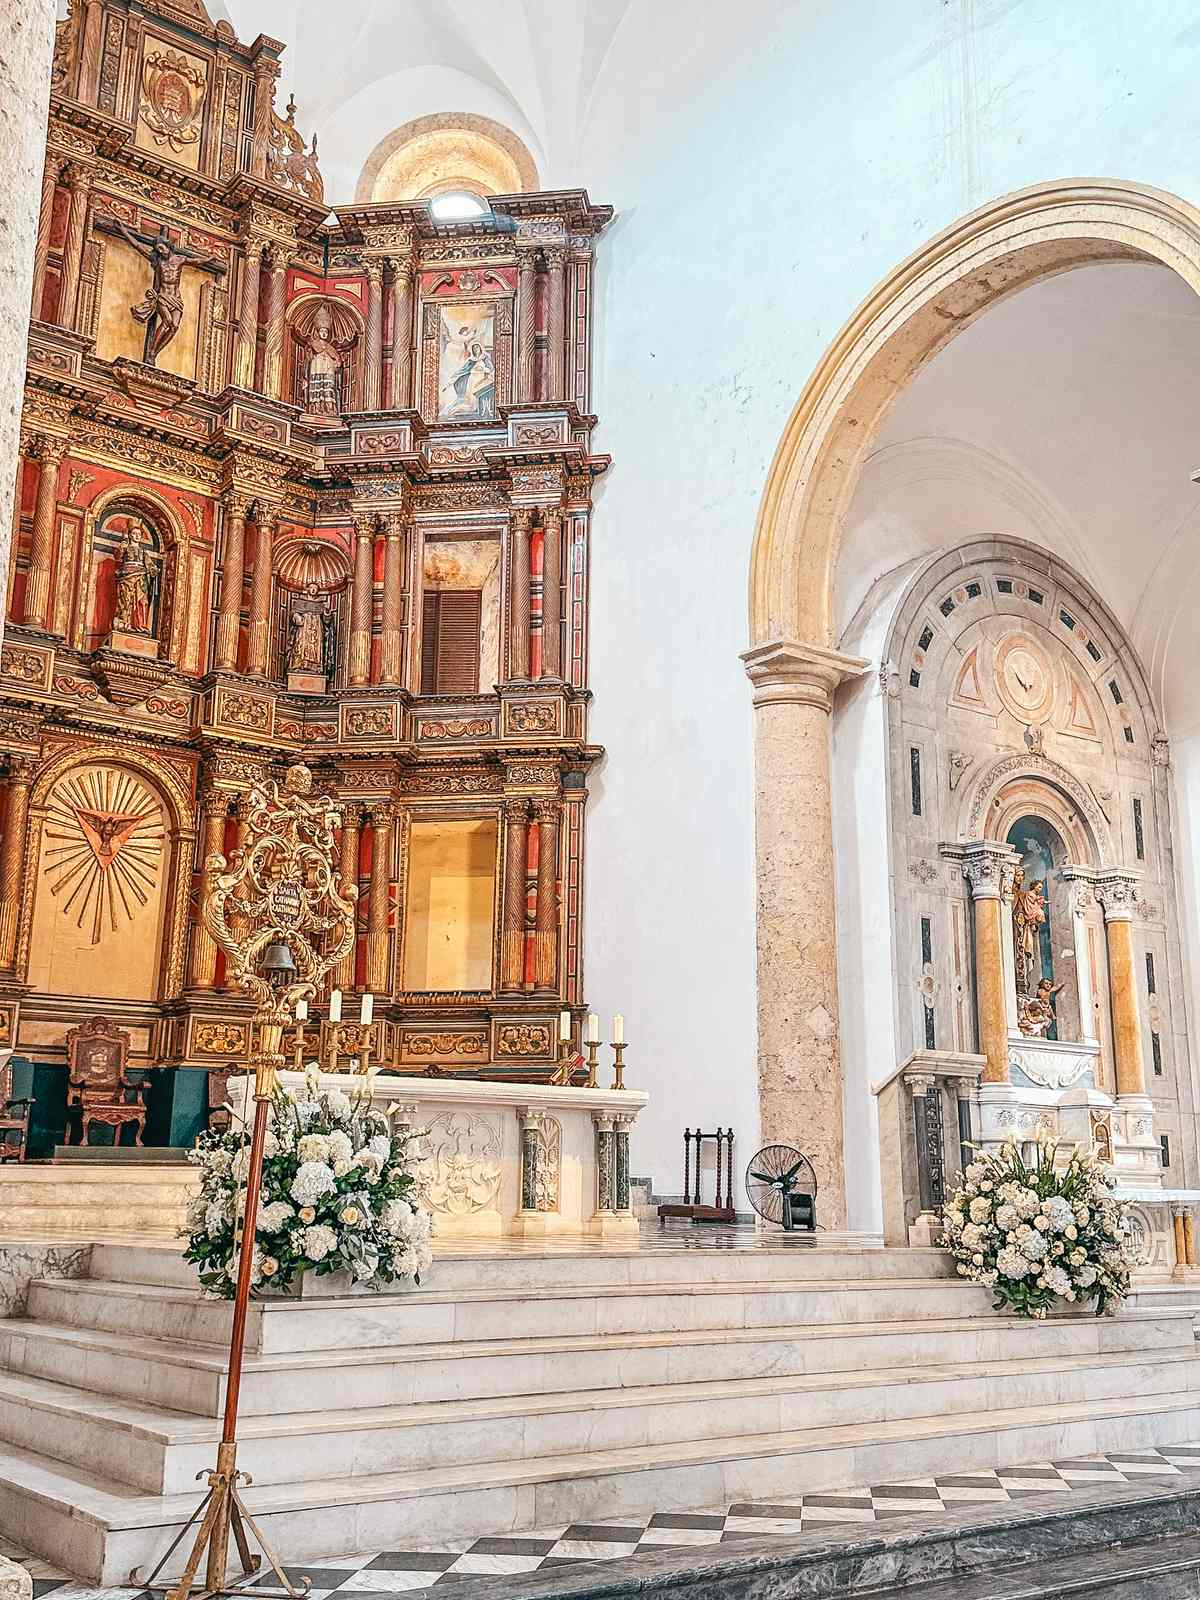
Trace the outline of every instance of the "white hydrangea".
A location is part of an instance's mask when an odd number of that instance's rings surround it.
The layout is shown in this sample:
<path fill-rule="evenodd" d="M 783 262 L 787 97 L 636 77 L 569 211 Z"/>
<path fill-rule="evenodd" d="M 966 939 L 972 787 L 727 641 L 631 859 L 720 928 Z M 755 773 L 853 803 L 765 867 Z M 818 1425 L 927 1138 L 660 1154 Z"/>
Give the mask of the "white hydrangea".
<path fill-rule="evenodd" d="M 186 1214 L 186 1221 L 188 1232 L 195 1231 L 205 1224 L 208 1201 L 204 1195 L 196 1195 L 188 1204 Z"/>
<path fill-rule="evenodd" d="M 1079 1267 L 1075 1275 L 1077 1284 L 1082 1288 L 1089 1288 L 1096 1282 L 1098 1275 L 1097 1267 L 1088 1263 Z"/>
<path fill-rule="evenodd" d="M 1017 1192 L 1012 1201 L 1018 1213 L 1022 1218 L 1029 1219 L 1037 1214 L 1041 1205 L 1039 1198 L 1033 1190 L 1023 1187 L 1018 1187 Z"/>
<path fill-rule="evenodd" d="M 320 1262 L 337 1247 L 337 1234 L 333 1228 L 323 1224 L 316 1224 L 306 1227 L 301 1235 L 301 1246 L 305 1255 L 314 1262 Z"/>
<path fill-rule="evenodd" d="M 386 1163 L 391 1156 L 392 1141 L 389 1135 L 383 1134 L 372 1136 L 369 1142 L 369 1147 L 381 1164 Z"/>
<path fill-rule="evenodd" d="M 984 1223 L 991 1220 L 992 1210 L 991 1200 L 982 1196 L 971 1201 L 969 1210 L 970 1220 L 975 1223 Z"/>
<path fill-rule="evenodd" d="M 977 1184 L 987 1176 L 988 1169 L 985 1163 L 978 1161 L 972 1161 L 965 1170 L 965 1176 L 968 1183 Z"/>
<path fill-rule="evenodd" d="M 998 1274 L 1012 1280 L 1027 1277 L 1032 1269 L 1030 1261 L 1018 1250 L 1007 1247 L 998 1253 L 996 1264 Z"/>
<path fill-rule="evenodd" d="M 217 1238 L 226 1228 L 230 1218 L 229 1202 L 218 1199 L 206 1204 L 204 1220 L 205 1230 L 210 1238 Z"/>
<path fill-rule="evenodd" d="M 262 1207 L 259 1213 L 257 1232 L 271 1234 L 278 1232 L 294 1214 L 293 1208 L 287 1201 L 277 1200 Z"/>
<path fill-rule="evenodd" d="M 344 1121 L 349 1120 L 351 1113 L 351 1103 L 347 1095 L 342 1090 L 332 1089 L 326 1097 L 326 1103 L 329 1115 L 334 1121 Z"/>
<path fill-rule="evenodd" d="M 330 1157 L 330 1137 L 320 1134 L 305 1134 L 298 1142 L 298 1155 L 301 1163 L 316 1162 L 326 1163 Z"/>
<path fill-rule="evenodd" d="M 302 1162 L 291 1185 L 290 1195 L 297 1205 L 311 1204 L 335 1188 L 335 1175 L 328 1165 L 321 1161 L 307 1160 Z"/>
<path fill-rule="evenodd" d="M 1004 1232 L 1012 1231 L 1017 1225 L 1019 1218 L 1016 1207 L 1009 1201 L 1000 1205 L 996 1212 L 996 1225 Z"/>
<path fill-rule="evenodd" d="M 1059 1266 L 1047 1266 L 1044 1275 L 1046 1284 L 1055 1294 L 1066 1298 L 1073 1299 L 1074 1295 L 1070 1278 L 1067 1272 Z"/>
<path fill-rule="evenodd" d="M 961 1240 L 964 1247 L 973 1251 L 978 1250 L 985 1241 L 986 1233 L 984 1228 L 974 1223 L 968 1223 L 961 1230 Z"/>
<path fill-rule="evenodd" d="M 224 1149 L 216 1149 L 208 1159 L 208 1166 L 215 1175 L 222 1176 L 229 1174 L 231 1170 L 232 1160 L 230 1152 Z"/>
<path fill-rule="evenodd" d="M 1023 1225 L 1017 1231 L 1016 1243 L 1019 1251 L 1032 1261 L 1038 1261 L 1044 1258 L 1049 1247 L 1049 1242 L 1044 1234 L 1035 1226 Z"/>
<path fill-rule="evenodd" d="M 1048 1196 L 1042 1203 L 1041 1210 L 1046 1219 L 1048 1231 L 1061 1234 L 1068 1227 L 1074 1227 L 1074 1211 L 1070 1202 L 1062 1195 Z"/>
<path fill-rule="evenodd" d="M 328 1136 L 328 1159 L 335 1163 L 340 1162 L 350 1162 L 353 1152 L 352 1142 L 347 1134 L 341 1130 L 336 1130 Z"/>
<path fill-rule="evenodd" d="M 379 1219 L 382 1227 L 387 1233 L 403 1238 L 410 1236 L 414 1217 L 413 1208 L 402 1198 L 387 1200 L 380 1211 Z"/>

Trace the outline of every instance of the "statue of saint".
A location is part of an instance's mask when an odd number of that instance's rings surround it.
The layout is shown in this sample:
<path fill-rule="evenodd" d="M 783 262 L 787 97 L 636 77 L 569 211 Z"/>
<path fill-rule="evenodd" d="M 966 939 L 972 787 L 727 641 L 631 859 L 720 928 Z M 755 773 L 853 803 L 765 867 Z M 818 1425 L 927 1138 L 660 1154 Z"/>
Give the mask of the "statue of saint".
<path fill-rule="evenodd" d="M 1064 988 L 1063 983 L 1053 984 L 1046 978 L 1041 978 L 1035 995 L 1022 1001 L 1019 1007 L 1019 1026 L 1022 1034 L 1031 1037 L 1043 1037 L 1055 1020 L 1053 997 Z"/>
<path fill-rule="evenodd" d="M 303 384 L 303 403 L 309 412 L 328 415 L 337 415 L 346 403 L 344 379 L 345 356 L 354 348 L 358 338 L 357 329 L 353 328 L 343 336 L 339 333 L 331 307 L 325 302 L 320 302 L 312 316 L 306 331 L 298 334 L 308 351 Z"/>
<path fill-rule="evenodd" d="M 1041 973 L 1040 944 L 1040 929 L 1046 920 L 1045 886 L 1043 880 L 1035 880 L 1027 889 L 1024 885 L 1024 872 L 1018 867 L 1015 879 L 1012 911 L 1017 994 L 1019 998 L 1033 996 Z"/>
<path fill-rule="evenodd" d="M 163 227 L 156 233 L 134 232 L 116 215 L 107 215 L 96 220 L 102 231 L 117 233 L 151 264 L 153 276 L 142 300 L 131 308 L 131 314 L 137 322 L 145 324 L 143 362 L 154 366 L 158 356 L 176 335 L 181 324 L 184 308 L 181 290 L 182 273 L 185 265 L 220 273 L 225 271 L 224 264 L 215 257 L 174 242 Z"/>
<path fill-rule="evenodd" d="M 291 672 L 320 674 L 325 671 L 325 630 L 319 587 L 309 582 L 304 589 L 304 598 L 293 607 L 289 621 L 288 667 Z"/>
<path fill-rule="evenodd" d="M 125 632 L 153 635 L 153 610 L 158 594 L 159 575 L 157 565 L 150 553 L 148 539 L 134 518 L 130 518 L 116 555 L 116 594 L 113 618 L 113 629 Z"/>

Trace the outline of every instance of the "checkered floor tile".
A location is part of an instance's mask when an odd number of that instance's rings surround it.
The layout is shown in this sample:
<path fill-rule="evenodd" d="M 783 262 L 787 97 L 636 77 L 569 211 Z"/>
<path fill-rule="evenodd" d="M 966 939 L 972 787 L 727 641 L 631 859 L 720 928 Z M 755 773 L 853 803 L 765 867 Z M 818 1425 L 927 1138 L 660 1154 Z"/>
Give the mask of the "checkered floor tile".
<path fill-rule="evenodd" d="M 1100 1485 L 1200 1474 L 1200 1444 L 1108 1454 L 1036 1465 L 934 1477 L 805 1495 L 786 1502 L 742 1502 L 719 1508 L 548 1528 L 529 1532 L 327 1559 L 286 1569 L 290 1578 L 310 1577 L 313 1600 L 337 1593 L 363 1600 L 485 1576 L 518 1575 L 540 1570 L 779 1535 L 824 1531 L 832 1527 L 861 1525 L 992 1502 L 1017 1502 L 1036 1496 L 1066 1494 Z M 4 1549 L 26 1563 L 33 1575 L 35 1600 L 130 1600 L 131 1590 L 95 1588 L 54 1571 L 47 1564 Z"/>

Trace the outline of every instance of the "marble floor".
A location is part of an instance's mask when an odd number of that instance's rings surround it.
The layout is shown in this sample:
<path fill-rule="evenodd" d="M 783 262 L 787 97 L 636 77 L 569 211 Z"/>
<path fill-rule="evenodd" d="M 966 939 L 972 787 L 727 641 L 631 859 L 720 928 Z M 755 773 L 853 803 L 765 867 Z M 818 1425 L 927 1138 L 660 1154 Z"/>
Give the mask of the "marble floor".
<path fill-rule="evenodd" d="M 1200 1484 L 1200 1443 L 1196 1444 L 1120 1452 L 993 1471 L 946 1475 L 798 1496 L 787 1503 L 752 1501 L 633 1519 L 547 1528 L 510 1536 L 431 1543 L 328 1559 L 287 1570 L 293 1581 L 305 1575 L 312 1580 L 312 1600 L 323 1600 L 335 1593 L 366 1600 L 485 1577 L 518 1576 L 538 1571 L 780 1535 L 792 1535 L 904 1518 L 914 1519 L 987 1503 L 1046 1502 L 1046 1498 L 1117 1484 L 1189 1478 Z M 34 1581 L 34 1600 L 116 1600 L 134 1593 L 128 1588 L 97 1588 L 9 1547 L 0 1548 L 28 1566 Z"/>

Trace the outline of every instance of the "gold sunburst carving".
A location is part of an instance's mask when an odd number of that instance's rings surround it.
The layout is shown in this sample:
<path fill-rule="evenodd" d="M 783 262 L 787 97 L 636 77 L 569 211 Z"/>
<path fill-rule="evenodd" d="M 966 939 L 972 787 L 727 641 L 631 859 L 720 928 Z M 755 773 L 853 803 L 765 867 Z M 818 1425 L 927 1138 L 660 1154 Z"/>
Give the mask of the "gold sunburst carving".
<path fill-rule="evenodd" d="M 45 860 L 51 894 L 61 898 L 62 913 L 73 918 L 78 929 L 89 928 L 91 944 L 99 944 L 106 932 L 118 932 L 149 900 L 156 886 L 163 848 L 164 831 L 160 805 L 150 791 L 129 772 L 94 767 L 67 777 L 55 790 L 48 805 Z"/>

